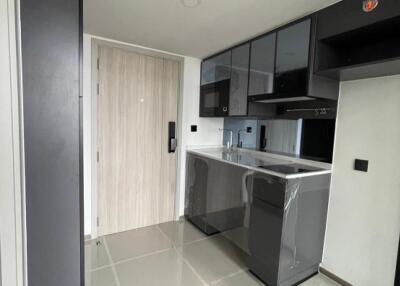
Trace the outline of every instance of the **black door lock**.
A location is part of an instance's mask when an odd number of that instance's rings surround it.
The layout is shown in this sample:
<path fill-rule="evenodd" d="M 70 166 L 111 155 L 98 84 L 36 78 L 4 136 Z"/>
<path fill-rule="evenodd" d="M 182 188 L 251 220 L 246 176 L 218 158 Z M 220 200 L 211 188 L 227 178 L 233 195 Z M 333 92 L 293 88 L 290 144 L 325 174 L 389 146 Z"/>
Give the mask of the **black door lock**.
<path fill-rule="evenodd" d="M 174 122 L 169 122 L 168 125 L 168 153 L 175 153 L 175 152 L 177 146 L 176 131 L 176 123 Z"/>

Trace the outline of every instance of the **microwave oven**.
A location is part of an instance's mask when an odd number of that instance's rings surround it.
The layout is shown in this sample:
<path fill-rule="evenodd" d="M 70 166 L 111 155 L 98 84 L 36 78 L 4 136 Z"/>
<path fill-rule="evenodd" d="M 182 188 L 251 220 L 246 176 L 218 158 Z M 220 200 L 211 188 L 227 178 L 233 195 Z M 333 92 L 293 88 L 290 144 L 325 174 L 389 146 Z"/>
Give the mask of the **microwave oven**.
<path fill-rule="evenodd" d="M 229 115 L 229 103 L 230 83 L 230 79 L 226 79 L 221 81 L 205 84 L 200 87 L 200 117 L 224 117 Z"/>

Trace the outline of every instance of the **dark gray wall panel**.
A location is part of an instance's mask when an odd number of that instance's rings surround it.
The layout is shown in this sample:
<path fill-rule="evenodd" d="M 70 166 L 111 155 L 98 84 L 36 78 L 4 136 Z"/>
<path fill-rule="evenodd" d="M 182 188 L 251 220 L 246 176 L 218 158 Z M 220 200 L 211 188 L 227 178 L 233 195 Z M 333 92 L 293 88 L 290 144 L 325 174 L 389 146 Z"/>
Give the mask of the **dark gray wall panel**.
<path fill-rule="evenodd" d="M 79 102 L 80 88 L 80 47 L 81 37 L 80 4 L 79 0 L 21 0 L 22 59 L 23 73 L 23 104 L 26 176 L 27 257 L 28 263 L 28 286 L 76 286 L 82 284 L 82 250 L 80 170 Z"/>

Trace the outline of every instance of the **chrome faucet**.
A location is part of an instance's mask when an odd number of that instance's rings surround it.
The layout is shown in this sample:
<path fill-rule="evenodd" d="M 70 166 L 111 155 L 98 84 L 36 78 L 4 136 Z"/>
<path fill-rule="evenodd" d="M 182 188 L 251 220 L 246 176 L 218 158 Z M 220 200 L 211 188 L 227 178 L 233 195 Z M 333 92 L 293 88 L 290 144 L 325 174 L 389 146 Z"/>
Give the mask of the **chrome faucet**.
<path fill-rule="evenodd" d="M 238 148 L 242 148 L 243 144 L 243 142 L 241 140 L 241 135 L 240 133 L 244 131 L 247 133 L 251 133 L 252 131 L 252 127 L 246 127 L 246 129 L 239 129 L 237 135 L 237 146 Z"/>
<path fill-rule="evenodd" d="M 240 133 L 243 131 L 246 131 L 242 129 L 240 129 L 237 134 L 237 146 L 238 148 L 242 148 L 242 144 L 243 146 L 241 139 Z"/>
<path fill-rule="evenodd" d="M 226 131 L 230 133 L 229 139 L 226 143 L 226 147 L 228 151 L 232 151 L 233 149 L 233 131 L 230 129 L 225 129 L 221 128 L 218 130 L 222 131 Z"/>

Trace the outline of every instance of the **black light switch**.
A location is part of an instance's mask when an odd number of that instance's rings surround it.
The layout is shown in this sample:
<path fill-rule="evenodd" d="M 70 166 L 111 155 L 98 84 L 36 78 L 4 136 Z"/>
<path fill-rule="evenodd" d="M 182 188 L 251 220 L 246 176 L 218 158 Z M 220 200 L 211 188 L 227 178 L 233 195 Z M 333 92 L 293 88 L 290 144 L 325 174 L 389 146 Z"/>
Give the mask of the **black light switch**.
<path fill-rule="evenodd" d="M 252 131 L 252 127 L 247 127 L 246 130 L 247 133 L 251 133 Z"/>
<path fill-rule="evenodd" d="M 191 132 L 197 132 L 197 125 L 191 125 Z"/>
<path fill-rule="evenodd" d="M 354 168 L 354 170 L 365 172 L 368 172 L 368 160 L 355 159 Z"/>

